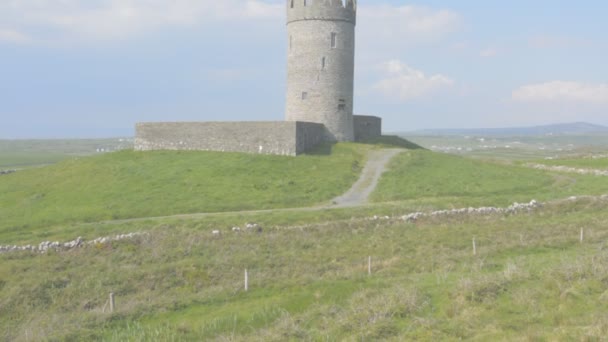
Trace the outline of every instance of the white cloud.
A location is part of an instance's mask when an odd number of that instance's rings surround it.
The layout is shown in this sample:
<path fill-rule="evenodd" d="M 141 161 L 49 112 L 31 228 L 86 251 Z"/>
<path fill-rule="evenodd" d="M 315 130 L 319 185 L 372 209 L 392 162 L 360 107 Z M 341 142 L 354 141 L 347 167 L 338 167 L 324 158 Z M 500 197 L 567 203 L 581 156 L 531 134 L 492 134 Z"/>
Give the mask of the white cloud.
<path fill-rule="evenodd" d="M 380 65 L 379 68 L 384 74 L 385 78 L 377 82 L 373 85 L 373 89 L 380 92 L 386 96 L 404 101 L 425 96 L 436 91 L 453 86 L 455 82 L 451 79 L 443 75 L 439 74 L 428 76 L 423 72 L 415 69 L 397 60 L 391 60 Z"/>
<path fill-rule="evenodd" d="M 577 82 L 561 81 L 553 81 L 544 83 L 527 85 L 520 87 L 512 92 L 512 99 L 519 102 L 573 102 L 597 104 L 608 104 L 608 84 L 590 84 Z"/>
<path fill-rule="evenodd" d="M 283 4 L 269 3 L 259 0 L 105 0 L 93 1 L 85 0 L 16 0 L 0 2 L 0 22 L 8 27 L 0 37 L 8 36 L 7 32 L 12 32 L 12 41 L 19 41 L 18 37 L 27 37 L 29 32 L 39 33 L 39 40 L 72 40 L 76 38 L 85 39 L 123 39 L 136 34 L 163 27 L 202 25 L 213 22 L 261 19 L 279 19 L 283 14 Z"/>

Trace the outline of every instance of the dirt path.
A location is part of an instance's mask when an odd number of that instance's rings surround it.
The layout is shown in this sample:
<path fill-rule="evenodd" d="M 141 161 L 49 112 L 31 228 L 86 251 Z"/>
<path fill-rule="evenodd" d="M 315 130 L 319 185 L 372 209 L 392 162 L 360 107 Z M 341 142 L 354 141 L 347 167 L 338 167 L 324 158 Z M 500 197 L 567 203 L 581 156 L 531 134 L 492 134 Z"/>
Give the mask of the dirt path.
<path fill-rule="evenodd" d="M 368 160 L 364 168 L 358 181 L 353 185 L 349 191 L 333 200 L 331 207 L 349 207 L 363 205 L 367 203 L 369 197 L 376 187 L 380 178 L 385 171 L 388 164 L 392 158 L 404 151 L 399 149 L 383 149 L 385 150 L 372 151 L 368 157 Z"/>

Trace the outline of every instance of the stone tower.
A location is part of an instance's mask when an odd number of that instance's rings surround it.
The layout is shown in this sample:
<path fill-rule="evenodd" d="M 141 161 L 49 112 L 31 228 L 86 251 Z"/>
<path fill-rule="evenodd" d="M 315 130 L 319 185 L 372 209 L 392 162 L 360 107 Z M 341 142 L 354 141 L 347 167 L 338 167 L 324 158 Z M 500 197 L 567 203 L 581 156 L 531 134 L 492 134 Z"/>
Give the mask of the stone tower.
<path fill-rule="evenodd" d="M 286 113 L 286 120 L 321 123 L 325 126 L 325 141 L 354 141 L 353 112 L 354 65 L 356 11 L 356 0 L 287 0 L 288 59 Z"/>

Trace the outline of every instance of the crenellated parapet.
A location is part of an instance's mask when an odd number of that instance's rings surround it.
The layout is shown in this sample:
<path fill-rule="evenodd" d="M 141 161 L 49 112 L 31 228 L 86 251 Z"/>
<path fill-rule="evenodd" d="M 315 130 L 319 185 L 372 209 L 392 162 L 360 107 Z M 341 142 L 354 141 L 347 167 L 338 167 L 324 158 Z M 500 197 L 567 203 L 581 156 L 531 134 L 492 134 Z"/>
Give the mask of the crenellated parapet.
<path fill-rule="evenodd" d="M 350 22 L 356 25 L 356 20 L 357 0 L 287 0 L 287 23 L 304 20 L 334 20 Z"/>

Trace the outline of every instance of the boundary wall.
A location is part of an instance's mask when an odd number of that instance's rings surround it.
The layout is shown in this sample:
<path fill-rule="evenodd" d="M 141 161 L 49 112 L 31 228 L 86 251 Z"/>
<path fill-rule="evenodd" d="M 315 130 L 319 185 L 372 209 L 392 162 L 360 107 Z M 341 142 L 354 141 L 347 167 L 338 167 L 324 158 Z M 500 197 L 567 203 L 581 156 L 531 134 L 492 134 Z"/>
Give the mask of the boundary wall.
<path fill-rule="evenodd" d="M 306 122 L 296 122 L 278 121 L 276 122 L 176 122 L 138 123 L 136 127 L 135 150 L 140 151 L 163 150 L 196 150 L 230 152 L 237 152 L 293 156 L 305 153 L 324 141 L 326 130 L 322 124 Z"/>

